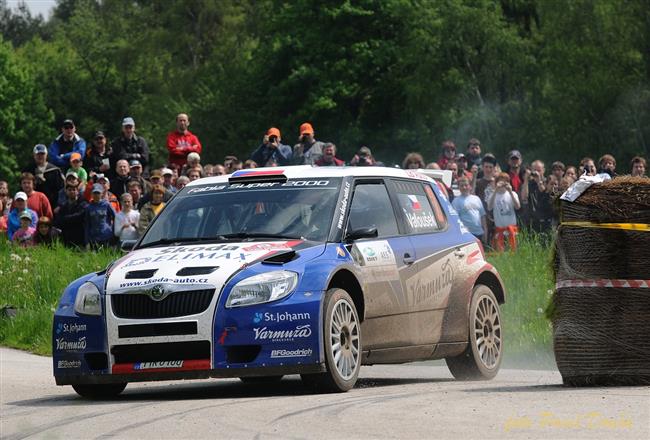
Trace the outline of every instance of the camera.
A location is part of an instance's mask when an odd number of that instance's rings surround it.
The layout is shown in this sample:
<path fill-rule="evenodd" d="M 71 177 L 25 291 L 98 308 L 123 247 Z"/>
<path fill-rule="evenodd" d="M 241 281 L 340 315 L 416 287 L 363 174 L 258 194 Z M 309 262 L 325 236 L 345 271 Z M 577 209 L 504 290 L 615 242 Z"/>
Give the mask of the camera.
<path fill-rule="evenodd" d="M 370 165 L 370 161 L 369 161 L 367 156 L 365 155 L 361 155 L 360 157 L 359 155 L 358 166 L 368 166 Z"/>
<path fill-rule="evenodd" d="M 269 142 L 271 143 L 275 143 L 277 140 L 278 139 L 277 136 L 270 136 L 269 138 Z"/>

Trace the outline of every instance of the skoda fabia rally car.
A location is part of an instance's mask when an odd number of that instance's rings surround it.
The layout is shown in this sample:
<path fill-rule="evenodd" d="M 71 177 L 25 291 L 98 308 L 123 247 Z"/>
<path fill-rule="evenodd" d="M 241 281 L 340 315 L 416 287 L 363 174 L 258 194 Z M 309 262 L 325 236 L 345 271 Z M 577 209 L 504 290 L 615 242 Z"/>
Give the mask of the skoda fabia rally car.
<path fill-rule="evenodd" d="M 500 307 L 506 293 L 497 271 L 485 261 L 481 244 L 470 234 L 434 181 L 418 172 L 376 167 L 342 168 L 314 168 L 307 166 L 236 171 L 233 175 L 200 179 L 189 184 L 169 202 L 130 252 L 99 273 L 88 274 L 71 283 L 64 291 L 53 320 L 53 368 L 57 385 L 71 385 L 82 397 L 108 397 L 120 393 L 128 382 L 239 376 L 244 381 L 276 380 L 287 374 L 299 374 L 307 385 L 321 391 L 346 391 L 354 386 L 361 366 L 444 358 L 454 376 L 461 379 L 488 379 L 496 376 L 503 354 Z"/>

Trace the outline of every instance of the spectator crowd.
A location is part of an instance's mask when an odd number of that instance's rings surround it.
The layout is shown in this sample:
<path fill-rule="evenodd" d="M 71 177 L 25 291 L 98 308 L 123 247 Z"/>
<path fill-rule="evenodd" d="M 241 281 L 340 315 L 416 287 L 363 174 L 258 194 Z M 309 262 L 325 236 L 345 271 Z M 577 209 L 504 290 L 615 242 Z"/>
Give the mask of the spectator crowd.
<path fill-rule="evenodd" d="M 229 174 L 240 169 L 267 166 L 307 165 L 322 166 L 385 166 L 374 157 L 370 148 L 362 145 L 348 163 L 338 157 L 336 144 L 316 140 L 313 126 L 307 122 L 300 126 L 298 141 L 293 147 L 283 143 L 280 129 L 273 127 L 268 129 L 261 142 L 244 161 L 232 155 L 226 156 L 222 164 L 201 164 L 202 145 L 198 137 L 189 131 L 190 119 L 185 113 L 176 116 L 176 128 L 167 135 L 168 161 L 163 167 L 152 167 L 147 141 L 136 133 L 135 120 L 130 117 L 123 118 L 121 135 L 109 142 L 104 131 L 95 131 L 89 144 L 77 134 L 74 120 L 63 120 L 60 134 L 48 145 L 38 144 L 33 147 L 33 159 L 20 174 L 20 189 L 12 194 L 6 181 L 0 181 L 0 228 L 14 244 L 27 247 L 59 241 L 68 246 L 94 248 L 119 245 L 123 241 L 137 239 L 175 193 L 191 181 L 204 177 Z M 567 165 L 558 161 L 552 163 L 549 171 L 542 160 L 534 160 L 527 165 L 521 152 L 512 149 L 501 163 L 494 154 L 483 153 L 480 141 L 474 138 L 469 140 L 465 152 L 459 152 L 452 140 L 443 141 L 438 159 L 428 164 L 420 153 L 408 153 L 401 164 L 403 169 L 440 169 L 452 171 L 451 187 L 439 184 L 469 231 L 484 243 L 499 251 L 516 248 L 516 237 L 521 227 L 540 233 L 548 233 L 559 223 L 553 201 L 580 176 L 606 173 L 615 177 L 618 165 L 611 154 L 604 155 L 597 162 L 587 156 L 577 165 Z M 647 160 L 637 156 L 631 161 L 629 175 L 646 176 Z"/>

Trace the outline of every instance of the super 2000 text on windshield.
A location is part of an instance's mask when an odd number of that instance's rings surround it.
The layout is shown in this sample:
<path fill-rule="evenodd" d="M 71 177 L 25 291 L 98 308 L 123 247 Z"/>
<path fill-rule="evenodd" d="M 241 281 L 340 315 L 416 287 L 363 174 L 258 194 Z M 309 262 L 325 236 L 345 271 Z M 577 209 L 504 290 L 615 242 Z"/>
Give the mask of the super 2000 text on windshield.
<path fill-rule="evenodd" d="M 285 182 L 260 182 L 240 183 L 211 185 L 189 188 L 184 195 L 190 195 L 199 194 L 207 192 L 215 192 L 225 190 L 265 189 L 286 188 L 319 188 L 332 186 L 333 183 L 335 185 L 339 182 L 332 182 L 329 180 L 289 180 Z"/>

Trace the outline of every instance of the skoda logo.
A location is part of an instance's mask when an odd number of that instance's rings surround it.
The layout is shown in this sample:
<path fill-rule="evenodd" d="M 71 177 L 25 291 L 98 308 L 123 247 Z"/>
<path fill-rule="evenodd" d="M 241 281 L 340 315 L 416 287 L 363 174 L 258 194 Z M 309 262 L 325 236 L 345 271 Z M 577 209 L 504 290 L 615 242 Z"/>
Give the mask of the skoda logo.
<path fill-rule="evenodd" d="M 164 298 L 166 293 L 164 287 L 161 285 L 156 285 L 151 288 L 151 289 L 149 293 L 150 297 L 154 300 L 156 301 L 160 301 Z"/>

